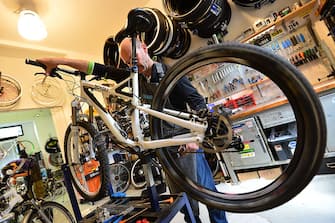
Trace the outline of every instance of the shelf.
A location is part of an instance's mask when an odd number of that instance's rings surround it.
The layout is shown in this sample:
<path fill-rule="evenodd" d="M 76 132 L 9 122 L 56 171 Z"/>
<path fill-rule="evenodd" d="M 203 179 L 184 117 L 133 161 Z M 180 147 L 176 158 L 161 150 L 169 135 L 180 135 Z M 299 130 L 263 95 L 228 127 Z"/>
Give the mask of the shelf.
<path fill-rule="evenodd" d="M 302 6 L 298 9 L 294 11 L 290 12 L 290 13 L 283 17 L 278 18 L 278 20 L 262 28 L 253 34 L 249 36 L 241 41 L 243 43 L 247 42 L 247 41 L 265 31 L 273 26 L 275 26 L 282 23 L 286 20 L 288 20 L 297 16 L 301 14 L 304 14 L 310 11 L 314 8 L 316 1 L 317 0 L 313 0 L 309 2 Z"/>

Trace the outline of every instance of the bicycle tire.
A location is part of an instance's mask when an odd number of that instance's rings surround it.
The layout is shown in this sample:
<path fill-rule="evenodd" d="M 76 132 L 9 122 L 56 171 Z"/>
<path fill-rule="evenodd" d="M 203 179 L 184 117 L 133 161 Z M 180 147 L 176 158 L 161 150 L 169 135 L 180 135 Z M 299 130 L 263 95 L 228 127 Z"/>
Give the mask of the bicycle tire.
<path fill-rule="evenodd" d="M 43 210 L 44 214 L 48 217 L 48 220 L 54 223 L 75 223 L 75 221 L 71 213 L 62 205 L 58 203 L 51 201 L 43 201 L 39 207 Z M 42 223 L 47 222 L 46 220 L 42 219 L 38 211 L 34 210 L 28 218 L 26 223 L 38 223 L 38 222 Z"/>
<path fill-rule="evenodd" d="M 130 185 L 130 173 L 128 169 L 124 164 L 120 163 L 115 163 L 110 166 L 110 177 L 111 183 L 113 190 L 114 194 L 116 192 L 126 192 Z"/>
<path fill-rule="evenodd" d="M 66 164 L 69 166 L 71 178 L 75 188 L 82 197 L 87 201 L 95 201 L 99 200 L 107 195 L 109 190 L 109 168 L 107 151 L 104 147 L 104 142 L 102 142 L 101 137 L 96 129 L 89 122 L 78 121 L 77 125 L 79 128 L 79 137 L 78 141 L 80 145 L 79 157 L 75 157 L 73 146 L 73 137 L 72 125 L 70 124 L 65 133 L 64 145 Z M 95 171 L 88 173 L 84 173 L 86 168 Z M 86 178 L 91 178 L 93 181 L 86 181 Z M 76 163 L 74 159 L 77 159 L 79 164 L 76 165 Z M 91 149 L 91 151 L 87 151 L 87 149 Z M 78 179 L 79 175 L 81 179 Z M 93 152 L 96 154 L 91 154 Z"/>
<path fill-rule="evenodd" d="M 294 113 L 297 125 L 297 142 L 294 154 L 289 163 L 283 171 L 281 175 L 270 183 L 259 188 L 245 192 L 236 192 L 228 191 L 215 192 L 199 185 L 183 174 L 183 171 L 175 164 L 173 155 L 166 149 L 162 148 L 156 152 L 164 169 L 164 170 L 170 177 L 174 181 L 193 198 L 212 207 L 232 212 L 247 213 L 261 211 L 276 207 L 290 200 L 305 188 L 319 169 L 324 154 L 326 143 L 326 127 L 324 113 L 318 97 L 308 81 L 296 68 L 283 58 L 277 56 L 266 50 L 259 47 L 247 44 L 231 43 L 225 43 L 205 47 L 188 55 L 173 65 L 165 76 L 157 90 L 153 101 L 152 108 L 159 111 L 163 111 L 166 101 L 174 87 L 180 78 L 206 65 L 211 65 L 222 62 L 244 65 L 267 75 L 272 84 L 277 85 L 285 96 Z M 160 139 L 164 138 L 164 122 L 156 118 L 152 118 L 151 123 L 151 131 L 153 139 Z"/>

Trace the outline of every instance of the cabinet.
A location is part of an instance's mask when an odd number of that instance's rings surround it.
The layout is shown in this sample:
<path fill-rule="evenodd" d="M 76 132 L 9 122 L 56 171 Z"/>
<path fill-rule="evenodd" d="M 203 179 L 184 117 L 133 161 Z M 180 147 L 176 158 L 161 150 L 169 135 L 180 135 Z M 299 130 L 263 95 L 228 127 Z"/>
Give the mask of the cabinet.
<path fill-rule="evenodd" d="M 289 104 L 285 104 L 262 112 L 257 113 L 257 118 L 246 118 L 233 123 L 233 131 L 241 136 L 242 140 L 246 147 L 242 152 L 230 152 L 222 153 L 225 163 L 228 163 L 227 167 L 231 168 L 230 175 L 234 174 L 237 171 L 268 168 L 268 167 L 285 165 L 289 163 L 295 149 L 297 133 L 295 118 L 292 108 Z M 335 97 L 335 92 L 334 92 L 320 96 L 320 100 L 323 107 L 326 119 L 327 129 L 327 144 L 324 162 L 319 173 L 333 173 L 335 169 Z"/>
<path fill-rule="evenodd" d="M 250 118 L 237 122 L 233 123 L 233 131 L 239 135 L 240 135 L 245 146 L 244 150 L 240 152 L 228 152 L 224 154 L 225 158 L 230 161 L 230 166 L 235 170 L 253 168 L 261 167 L 269 165 L 272 161 L 272 157 L 269 151 L 267 146 L 264 142 L 264 138 L 259 125 L 255 118 Z"/>
<path fill-rule="evenodd" d="M 335 108 L 335 93 L 331 93 L 320 97 L 321 102 L 323 107 L 326 119 L 327 129 L 327 141 L 326 156 L 335 156 Z"/>

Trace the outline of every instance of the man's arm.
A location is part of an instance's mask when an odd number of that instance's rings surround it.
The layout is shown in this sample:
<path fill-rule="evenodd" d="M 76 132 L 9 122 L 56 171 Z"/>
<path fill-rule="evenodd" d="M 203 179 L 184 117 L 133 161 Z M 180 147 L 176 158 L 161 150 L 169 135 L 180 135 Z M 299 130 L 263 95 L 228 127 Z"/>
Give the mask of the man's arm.
<path fill-rule="evenodd" d="M 173 99 L 171 99 L 171 100 L 175 107 L 182 107 L 182 104 L 187 103 L 193 110 L 198 111 L 201 109 L 203 109 L 207 108 L 205 100 L 198 92 L 187 78 L 188 77 L 182 77 L 184 78 L 180 79 L 176 85 L 175 89 L 173 91 Z M 179 104 L 179 105 L 176 104 L 180 103 Z"/>
<path fill-rule="evenodd" d="M 129 70 L 122 69 L 118 69 L 114 67 L 110 66 L 106 66 L 102 64 L 97 63 L 85 60 L 78 59 L 62 58 L 41 58 L 36 60 L 46 65 L 47 66 L 46 73 L 48 75 L 50 75 L 51 71 L 59 65 L 65 65 L 71 67 L 80 71 L 91 75 L 91 74 L 102 77 L 111 79 L 117 81 L 115 82 L 119 82 L 123 80 L 128 77 L 129 77 L 130 73 Z"/>
<path fill-rule="evenodd" d="M 37 61 L 42 63 L 46 65 L 47 67 L 46 72 L 48 76 L 51 73 L 52 69 L 56 68 L 59 65 L 64 65 L 69 66 L 80 71 L 87 73 L 89 72 L 89 61 L 77 59 L 63 58 L 39 58 L 41 59 L 37 59 Z"/>

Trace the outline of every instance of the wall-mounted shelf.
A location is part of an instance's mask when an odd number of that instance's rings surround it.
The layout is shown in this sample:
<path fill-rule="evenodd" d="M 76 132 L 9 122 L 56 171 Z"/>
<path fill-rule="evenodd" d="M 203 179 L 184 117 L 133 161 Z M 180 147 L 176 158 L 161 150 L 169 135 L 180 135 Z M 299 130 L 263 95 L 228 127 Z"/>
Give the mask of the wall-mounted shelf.
<path fill-rule="evenodd" d="M 316 1 L 317 0 L 312 0 L 299 8 L 296 10 L 291 12 L 285 16 L 283 17 L 279 17 L 275 22 L 268 25 L 264 27 L 259 30 L 241 41 L 243 43 L 247 42 L 247 41 L 261 33 L 272 27 L 283 23 L 283 22 L 295 17 L 296 17 L 299 15 L 305 14 L 312 10 L 314 8 Z"/>

